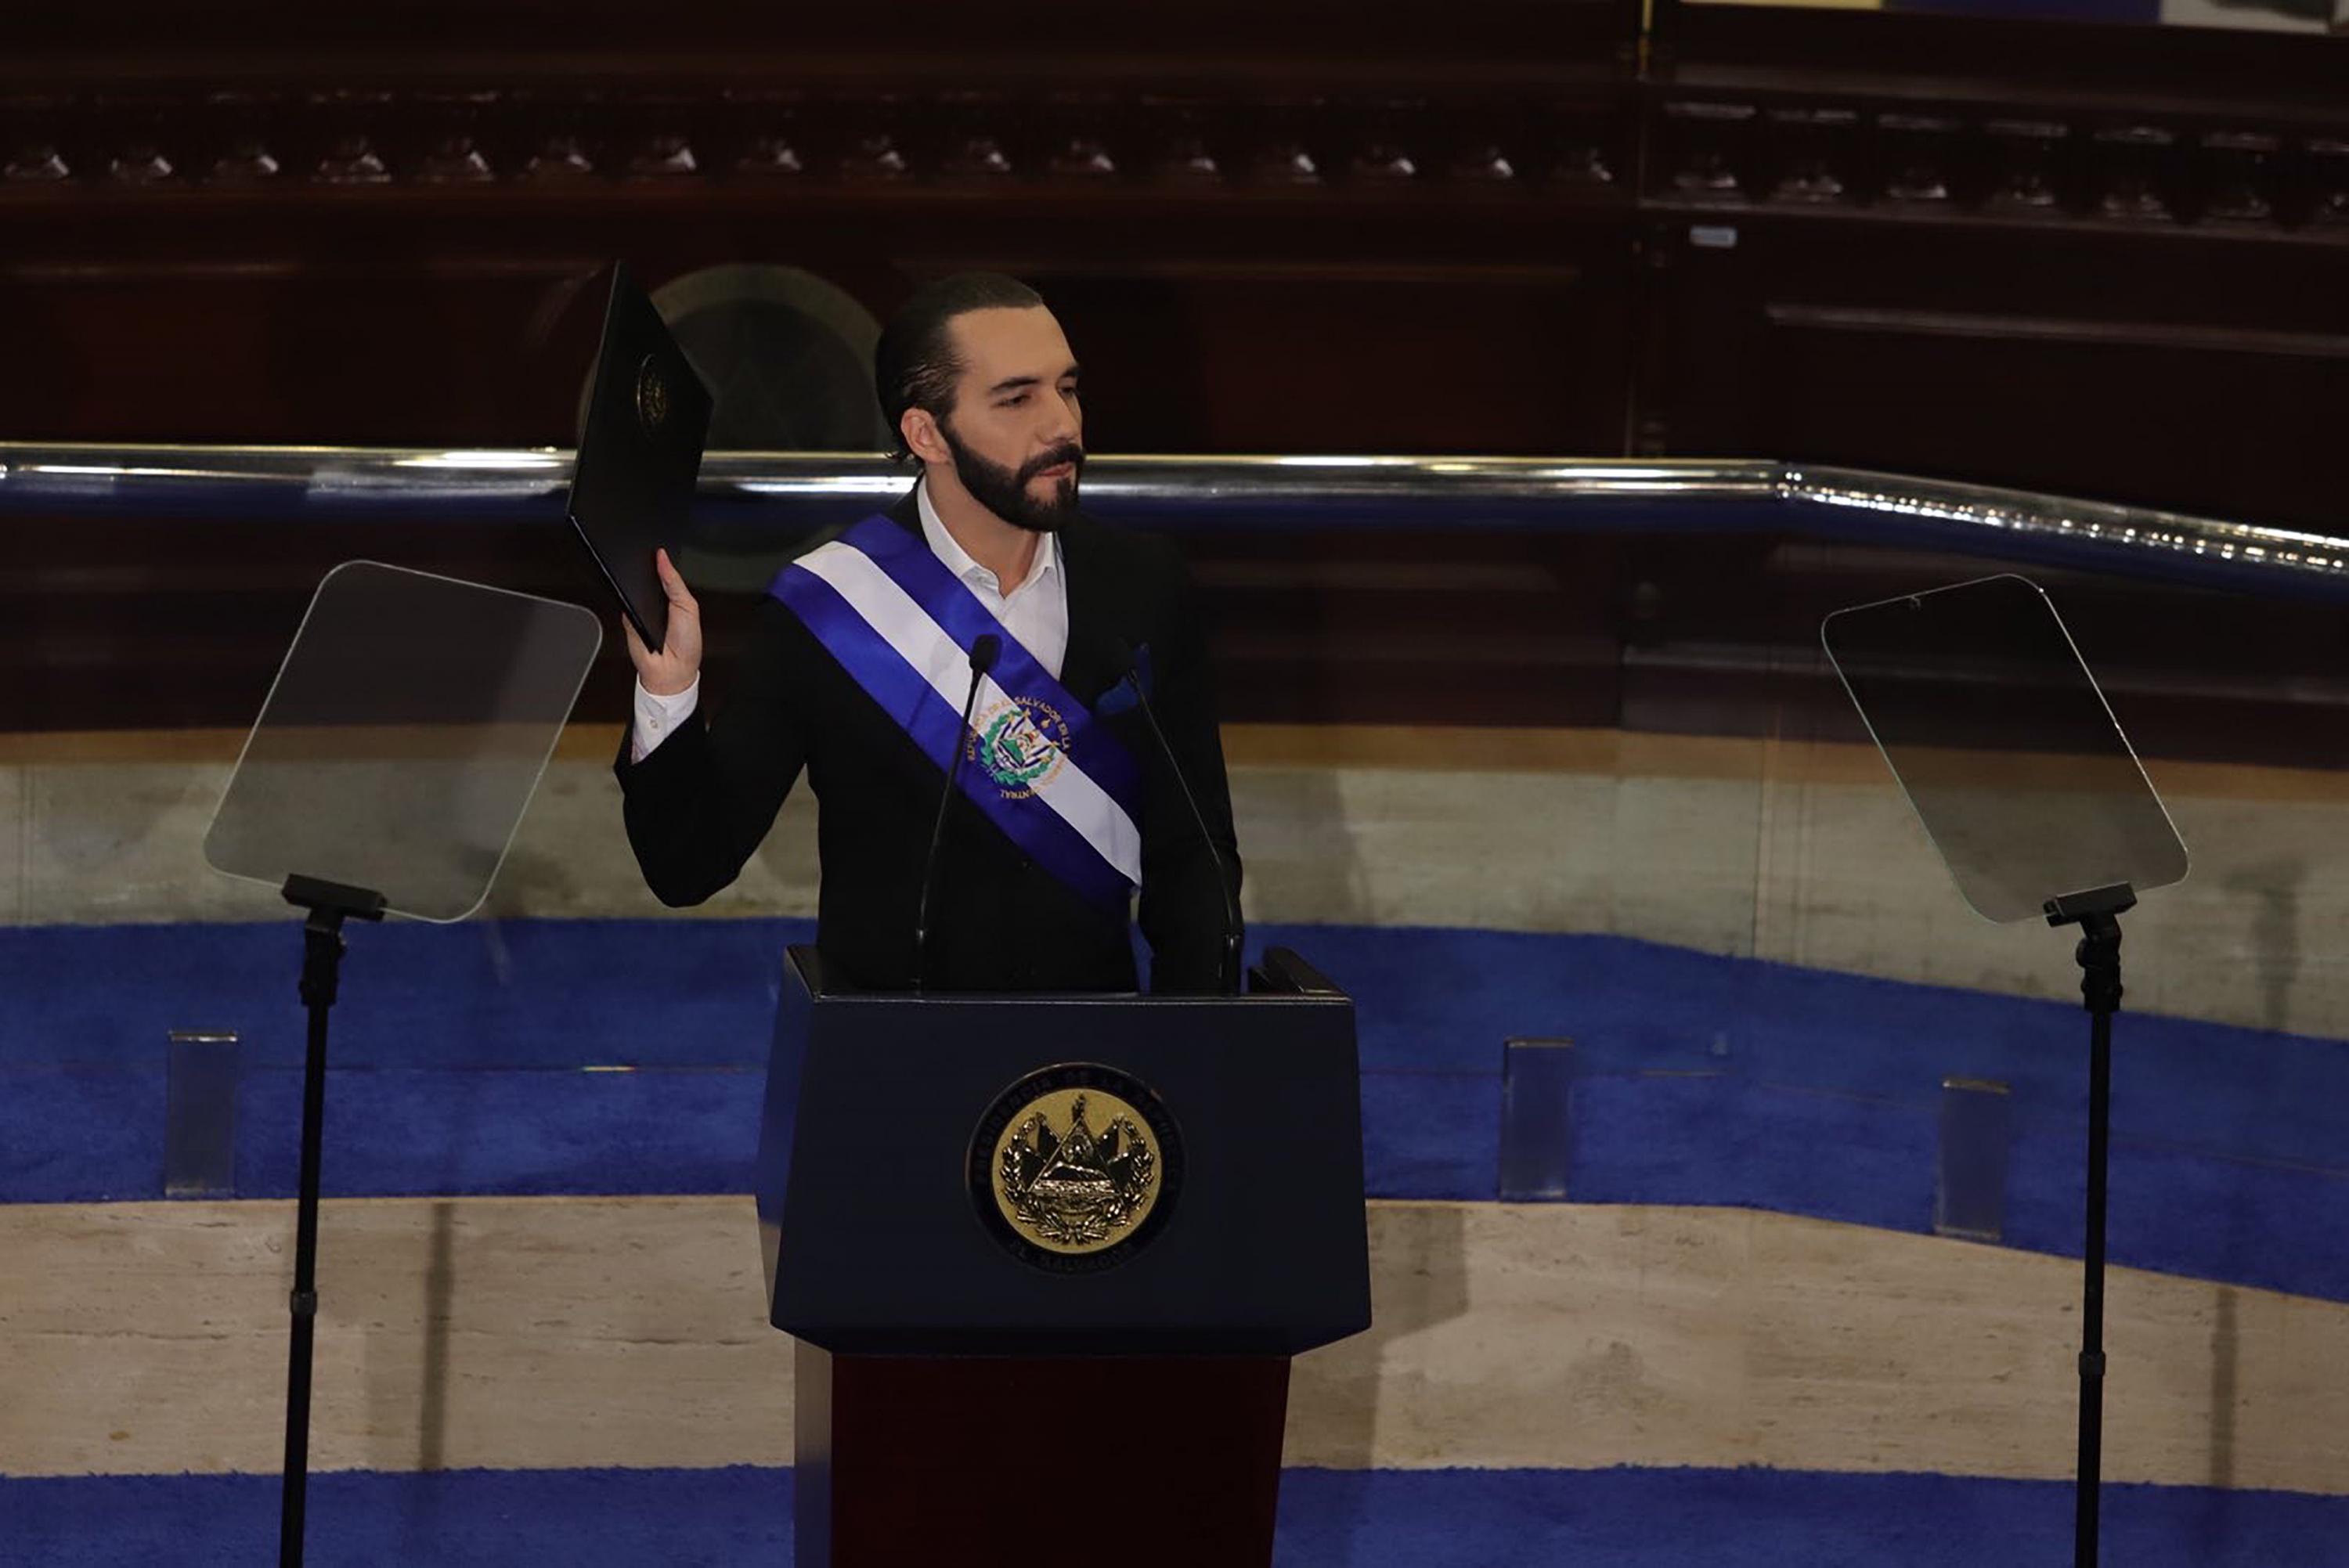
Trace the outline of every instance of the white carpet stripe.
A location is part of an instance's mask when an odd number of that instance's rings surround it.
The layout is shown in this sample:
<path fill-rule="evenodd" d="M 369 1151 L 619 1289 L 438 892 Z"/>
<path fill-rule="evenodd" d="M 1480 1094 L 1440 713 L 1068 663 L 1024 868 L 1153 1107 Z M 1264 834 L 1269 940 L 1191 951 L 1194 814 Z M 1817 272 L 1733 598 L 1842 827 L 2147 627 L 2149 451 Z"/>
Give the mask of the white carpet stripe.
<path fill-rule="evenodd" d="M 1377 1328 L 1298 1363 L 1287 1460 L 1340 1468 L 1735 1466 L 2065 1478 L 2072 1461 L 2076 1262 L 1748 1211 L 1380 1202 L 1371 1207 Z M 700 1198 L 374 1200 L 326 1206 L 314 1451 L 318 1468 L 686 1466 L 789 1462 L 791 1358 L 786 1339 L 765 1326 L 750 1201 Z M 0 1474 L 268 1470 L 277 1464 L 292 1212 L 285 1202 L 0 1206 Z M 2117 1269 L 2110 1276 L 2108 1479 L 2349 1494 L 2349 1305 Z"/>

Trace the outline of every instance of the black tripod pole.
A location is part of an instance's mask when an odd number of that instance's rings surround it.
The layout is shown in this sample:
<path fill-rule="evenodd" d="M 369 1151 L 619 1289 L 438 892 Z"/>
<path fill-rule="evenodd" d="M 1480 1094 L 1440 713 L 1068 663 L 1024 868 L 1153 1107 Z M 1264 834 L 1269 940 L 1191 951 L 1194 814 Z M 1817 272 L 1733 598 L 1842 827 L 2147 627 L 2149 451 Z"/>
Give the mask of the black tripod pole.
<path fill-rule="evenodd" d="M 294 1284 L 290 1300 L 290 1331 L 281 1512 L 280 1564 L 295 1568 L 303 1562 L 310 1405 L 316 1305 L 316 1267 L 328 1014 L 336 995 L 345 918 L 380 919 L 385 902 L 379 894 L 296 876 L 288 880 L 284 892 L 288 901 L 309 908 L 304 928 L 305 955 L 298 994 L 308 1013 Z"/>
<path fill-rule="evenodd" d="M 2050 924 L 2078 923 L 2084 931 L 2075 954 L 2082 973 L 2082 995 L 2092 1018 L 2084 1268 L 2082 1344 L 2078 1363 L 2080 1391 L 2075 1499 L 2075 1568 L 2093 1568 L 2097 1563 L 2101 1468 L 2102 1398 L 2106 1362 L 2103 1339 L 2112 1019 L 2121 1002 L 2119 913 L 2135 905 L 2134 893 L 2125 885 L 2052 901 L 2047 907 Z"/>

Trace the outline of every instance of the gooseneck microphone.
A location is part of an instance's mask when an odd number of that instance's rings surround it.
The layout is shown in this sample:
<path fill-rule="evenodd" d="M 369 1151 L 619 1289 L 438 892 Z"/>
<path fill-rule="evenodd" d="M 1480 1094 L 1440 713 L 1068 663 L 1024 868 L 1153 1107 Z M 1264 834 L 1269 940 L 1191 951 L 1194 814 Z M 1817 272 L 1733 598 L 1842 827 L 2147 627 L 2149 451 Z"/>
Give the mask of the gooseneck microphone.
<path fill-rule="evenodd" d="M 957 788 L 971 717 L 982 679 L 996 663 L 1002 646 L 999 636 L 986 633 L 976 639 L 969 654 L 970 680 L 936 811 L 923 872 L 915 933 L 916 953 L 914 992 L 922 993 L 926 981 L 928 914 L 949 803 Z"/>
<path fill-rule="evenodd" d="M 1225 861 L 1207 826 L 1190 783 L 1159 722 L 1137 672 L 1134 651 L 1120 638 L 1109 645 L 1115 667 L 1122 672 L 1117 680 L 1131 690 L 1162 755 L 1165 758 L 1212 861 L 1224 907 L 1224 947 L 1217 982 L 1225 994 L 1238 994 L 1243 923 Z"/>

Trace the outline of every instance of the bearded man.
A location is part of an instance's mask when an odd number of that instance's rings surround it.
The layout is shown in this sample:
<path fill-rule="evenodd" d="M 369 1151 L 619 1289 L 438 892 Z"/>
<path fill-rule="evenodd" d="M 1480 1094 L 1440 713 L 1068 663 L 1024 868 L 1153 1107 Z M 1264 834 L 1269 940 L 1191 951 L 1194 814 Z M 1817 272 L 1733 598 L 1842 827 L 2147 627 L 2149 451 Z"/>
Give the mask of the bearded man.
<path fill-rule="evenodd" d="M 925 285 L 891 320 L 875 347 L 876 390 L 902 461 L 919 460 L 920 479 L 901 501 L 802 553 L 774 580 L 748 655 L 703 706 L 698 603 L 664 552 L 657 562 L 670 605 L 665 647 L 654 654 L 623 624 L 638 679 L 634 717 L 618 767 L 627 833 L 649 888 L 668 905 L 697 904 L 732 882 L 803 770 L 819 800 L 819 950 L 832 983 L 876 990 L 1122 991 L 1138 988 L 1130 926 L 1136 893 L 1154 992 L 1208 993 L 1236 989 L 1240 865 L 1199 619 L 1180 559 L 1165 542 L 1100 524 L 1077 509 L 1084 454 L 1078 366 L 1059 324 L 1034 290 L 1009 277 L 972 273 Z"/>

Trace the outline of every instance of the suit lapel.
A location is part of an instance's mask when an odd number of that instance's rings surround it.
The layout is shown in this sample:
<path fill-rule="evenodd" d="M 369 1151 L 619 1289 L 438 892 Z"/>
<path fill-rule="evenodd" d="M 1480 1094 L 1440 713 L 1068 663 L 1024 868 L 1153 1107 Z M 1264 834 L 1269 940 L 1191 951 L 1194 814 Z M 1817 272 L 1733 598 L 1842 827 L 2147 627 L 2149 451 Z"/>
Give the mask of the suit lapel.
<path fill-rule="evenodd" d="M 1061 678 L 1061 686 L 1090 707 L 1120 672 L 1115 667 L 1114 644 L 1128 621 L 1122 586 L 1101 546 L 1101 537 L 1089 521 L 1079 515 L 1060 531 L 1069 606 L 1070 634 Z"/>

